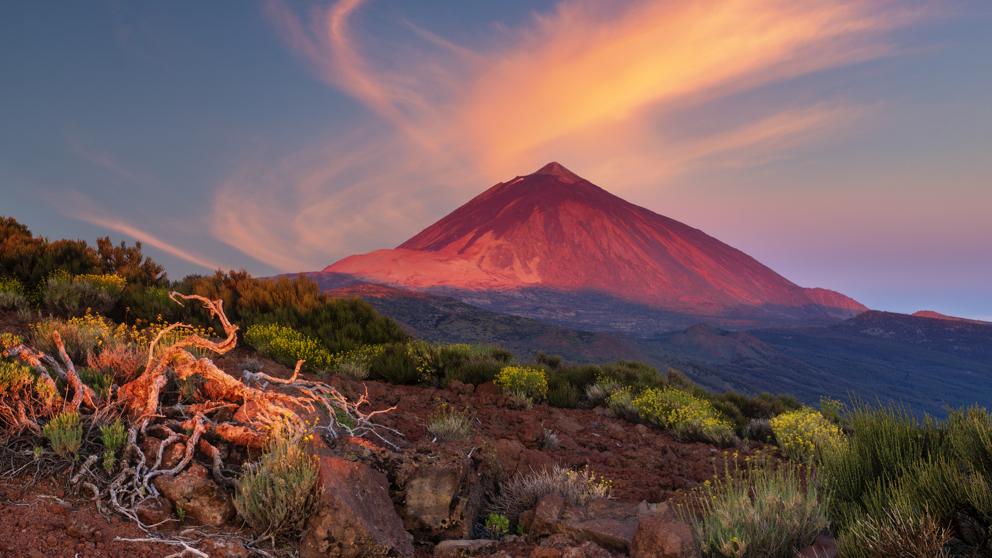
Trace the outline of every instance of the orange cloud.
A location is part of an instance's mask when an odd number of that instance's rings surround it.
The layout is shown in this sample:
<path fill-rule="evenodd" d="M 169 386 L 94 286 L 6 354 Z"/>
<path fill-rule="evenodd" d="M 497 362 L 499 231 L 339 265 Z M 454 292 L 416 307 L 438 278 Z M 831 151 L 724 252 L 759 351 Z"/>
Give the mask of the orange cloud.
<path fill-rule="evenodd" d="M 666 127 L 669 117 L 760 86 L 897 52 L 888 33 L 924 15 L 887 3 L 763 0 L 727 0 L 706 3 L 565 1 L 517 29 L 501 29 L 468 49 L 411 22 L 404 22 L 411 34 L 403 49 L 392 49 L 388 61 L 367 55 L 377 37 L 363 33 L 359 24 L 364 0 L 345 0 L 302 17 L 279 0 L 271 0 L 266 9 L 281 35 L 323 81 L 351 95 L 387 125 L 345 141 L 327 142 L 281 158 L 279 173 L 239 168 L 222 184 L 215 202 L 215 234 L 227 233 L 232 245 L 282 270 L 314 269 L 346 253 L 356 245 L 339 236 L 347 223 L 349 238 L 367 234 L 359 244 L 370 249 L 402 240 L 439 215 L 437 208 L 451 207 L 486 184 L 535 169 L 548 160 L 559 160 L 616 192 L 655 186 L 698 165 L 757 165 L 857 118 L 865 110 L 838 99 L 816 99 L 803 105 L 752 107 L 752 119 L 677 138 Z M 403 204 L 411 199 L 420 201 L 425 210 L 409 211 Z M 227 208 L 239 188 L 254 194 L 237 196 L 236 211 Z"/>

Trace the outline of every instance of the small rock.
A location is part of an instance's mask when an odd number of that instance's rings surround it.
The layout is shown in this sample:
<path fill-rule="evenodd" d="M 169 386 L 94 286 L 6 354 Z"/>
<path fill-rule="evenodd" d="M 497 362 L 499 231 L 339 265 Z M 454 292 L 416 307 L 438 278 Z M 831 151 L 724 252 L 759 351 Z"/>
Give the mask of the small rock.
<path fill-rule="evenodd" d="M 572 535 L 576 540 L 593 542 L 599 545 L 619 551 L 628 551 L 637 529 L 637 525 L 634 521 L 604 518 L 599 518 L 577 522 L 571 521 L 563 523 L 559 527 Z"/>
<path fill-rule="evenodd" d="M 156 488 L 175 506 L 182 509 L 186 516 L 203 525 L 220 526 L 233 517 L 235 512 L 229 496 L 210 476 L 206 468 L 197 463 L 193 463 L 175 477 L 167 475 L 157 476 L 153 482 Z"/>
<path fill-rule="evenodd" d="M 201 549 L 212 558 L 248 558 L 253 554 L 239 540 L 212 538 L 204 541 Z"/>
<path fill-rule="evenodd" d="M 433 553 L 436 558 L 455 558 L 478 555 L 491 549 L 498 544 L 498 541 L 486 539 L 477 539 L 469 540 L 464 539 L 460 540 L 446 540 L 439 543 L 434 547 Z"/>
<path fill-rule="evenodd" d="M 564 498 L 560 494 L 552 493 L 542 497 L 533 511 L 533 516 L 527 533 L 537 536 L 545 536 L 556 532 L 556 527 L 565 504 Z"/>
<path fill-rule="evenodd" d="M 699 558 L 699 553 L 694 541 L 694 537 L 691 527 L 687 524 L 672 517 L 665 513 L 655 513 L 642 516 L 638 524 L 630 546 L 630 558 Z"/>
<path fill-rule="evenodd" d="M 610 552 L 590 541 L 588 541 L 579 546 L 566 549 L 562 554 L 562 558 L 612 558 Z"/>
<path fill-rule="evenodd" d="M 530 554 L 530 558 L 561 558 L 562 554 L 562 551 L 556 548 L 539 546 L 533 549 Z"/>

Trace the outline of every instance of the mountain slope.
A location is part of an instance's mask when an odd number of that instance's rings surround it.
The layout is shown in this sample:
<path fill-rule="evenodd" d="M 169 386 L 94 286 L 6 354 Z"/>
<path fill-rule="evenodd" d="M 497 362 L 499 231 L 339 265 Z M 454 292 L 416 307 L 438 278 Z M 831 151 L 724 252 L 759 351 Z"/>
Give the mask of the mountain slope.
<path fill-rule="evenodd" d="M 416 289 L 448 289 L 448 293 L 505 292 L 537 288 L 567 293 L 600 293 L 656 309 L 696 316 L 724 316 L 782 311 L 795 317 L 846 318 L 866 309 L 859 303 L 834 291 L 801 288 L 746 254 L 694 228 L 625 201 L 553 162 L 534 173 L 495 185 L 395 249 L 348 257 L 327 267 L 324 272 L 342 273 L 373 282 Z"/>

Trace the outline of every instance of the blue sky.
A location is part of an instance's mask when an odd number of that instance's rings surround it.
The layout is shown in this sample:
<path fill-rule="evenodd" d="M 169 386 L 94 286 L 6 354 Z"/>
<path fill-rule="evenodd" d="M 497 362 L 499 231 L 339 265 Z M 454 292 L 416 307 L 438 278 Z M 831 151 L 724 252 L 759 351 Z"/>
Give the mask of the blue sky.
<path fill-rule="evenodd" d="M 215 267 L 242 267 L 259 274 L 321 268 L 343 256 L 398 244 L 495 182 L 528 173 L 553 159 L 630 201 L 691 224 L 747 252 L 799 284 L 837 289 L 875 308 L 905 312 L 924 308 L 992 320 L 992 66 L 992 9 L 988 3 L 794 3 L 736 0 L 693 6 L 678 2 L 345 2 L 171 2 L 9 3 L 0 9 L 0 213 L 13 215 L 47 237 L 140 239 L 174 277 Z"/>

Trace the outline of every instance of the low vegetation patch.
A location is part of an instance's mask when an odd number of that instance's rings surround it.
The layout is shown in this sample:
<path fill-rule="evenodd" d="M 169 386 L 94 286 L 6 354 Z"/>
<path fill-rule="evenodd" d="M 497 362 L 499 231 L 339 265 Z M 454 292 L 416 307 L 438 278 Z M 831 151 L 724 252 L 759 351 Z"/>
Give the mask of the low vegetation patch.
<path fill-rule="evenodd" d="M 681 507 L 678 512 L 693 526 L 701 552 L 708 558 L 794 558 L 796 550 L 811 544 L 819 533 L 829 526 L 825 507 L 821 502 L 814 482 L 804 482 L 799 466 L 787 464 L 767 464 L 726 473 L 714 481 L 708 481 L 691 502 Z"/>
<path fill-rule="evenodd" d="M 292 367 L 299 360 L 305 360 L 304 366 L 309 370 L 322 371 L 329 369 L 332 365 L 333 360 L 330 354 L 318 340 L 307 336 L 292 328 L 276 324 L 257 324 L 249 327 L 245 334 L 245 341 L 261 353 L 275 360 L 281 364 Z"/>
<path fill-rule="evenodd" d="M 655 424 L 674 433 L 678 438 L 686 440 L 701 440 L 723 445 L 731 443 L 735 438 L 732 424 L 718 413 L 711 403 L 680 389 L 667 387 L 646 389 L 634 398 L 631 403 L 639 416 L 644 420 Z"/>
<path fill-rule="evenodd" d="M 519 399 L 524 399 L 532 401 L 539 401 L 546 397 L 548 389 L 547 375 L 542 369 L 534 367 L 516 366 L 507 366 L 502 368 L 495 378 L 494 383 L 505 393 Z"/>
<path fill-rule="evenodd" d="M 433 436 L 435 440 L 442 441 L 460 440 L 468 438 L 472 431 L 472 419 L 468 414 L 457 409 L 446 403 L 438 404 L 427 420 L 427 430 Z"/>
<path fill-rule="evenodd" d="M 58 456 L 68 459 L 74 459 L 82 445 L 83 429 L 79 413 L 74 411 L 63 411 L 52 418 L 44 427 L 42 431 L 43 436 L 47 439 L 53 450 Z"/>
<path fill-rule="evenodd" d="M 844 443 L 844 437 L 841 429 L 818 411 L 808 408 L 793 410 L 779 415 L 770 420 L 770 426 L 777 442 L 783 453 L 791 459 L 802 462 L 811 462 L 819 451 L 827 450 Z"/>
<path fill-rule="evenodd" d="M 61 270 L 48 277 L 41 290 L 41 300 L 45 309 L 54 314 L 65 316 L 74 316 L 90 311 L 98 313 L 106 313 L 113 309 L 123 292 L 126 285 L 125 279 L 115 274 L 86 274 L 72 275 Z"/>
<path fill-rule="evenodd" d="M 612 482 L 596 475 L 587 469 L 572 470 L 556 466 L 550 468 L 514 476 L 500 485 L 498 494 L 493 497 L 491 506 L 494 512 L 502 514 L 515 523 L 522 512 L 533 508 L 541 498 L 549 494 L 560 494 L 568 505 L 583 505 L 595 498 L 609 498 Z"/>
<path fill-rule="evenodd" d="M 316 459 L 307 452 L 299 435 L 281 435 L 273 440 L 267 450 L 257 462 L 246 464 L 237 482 L 234 499 L 234 505 L 239 515 L 260 538 L 273 540 L 289 538 L 299 534 L 316 507 L 317 499 L 318 467 Z"/>

